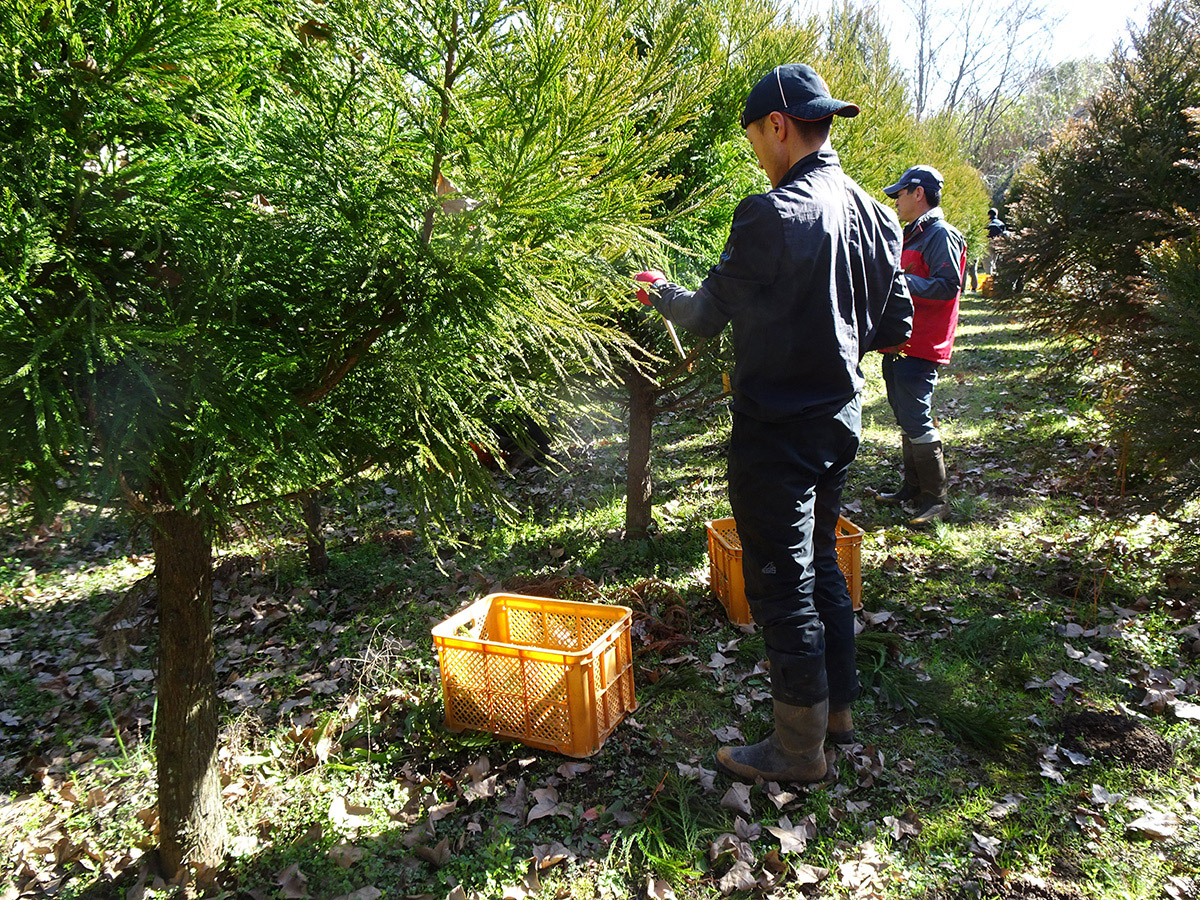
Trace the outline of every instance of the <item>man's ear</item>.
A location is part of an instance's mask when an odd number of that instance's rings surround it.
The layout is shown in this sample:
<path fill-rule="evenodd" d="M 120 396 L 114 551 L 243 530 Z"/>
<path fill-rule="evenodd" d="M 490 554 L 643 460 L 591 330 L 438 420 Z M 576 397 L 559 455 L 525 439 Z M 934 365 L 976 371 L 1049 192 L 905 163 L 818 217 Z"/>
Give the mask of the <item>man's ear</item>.
<path fill-rule="evenodd" d="M 789 124 L 787 116 L 780 112 L 774 111 L 769 114 L 769 118 L 773 129 L 773 132 L 781 141 L 787 138 Z"/>

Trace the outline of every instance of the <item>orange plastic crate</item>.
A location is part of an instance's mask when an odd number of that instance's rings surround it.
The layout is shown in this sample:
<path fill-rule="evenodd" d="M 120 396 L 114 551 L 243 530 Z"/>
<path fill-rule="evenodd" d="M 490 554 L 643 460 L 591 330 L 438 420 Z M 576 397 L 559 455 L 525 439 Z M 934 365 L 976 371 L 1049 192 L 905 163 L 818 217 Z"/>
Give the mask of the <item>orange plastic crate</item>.
<path fill-rule="evenodd" d="M 706 522 L 710 565 L 710 586 L 735 624 L 750 624 L 753 620 L 746 597 L 741 561 L 742 549 L 733 517 Z M 836 530 L 836 547 L 839 567 L 846 578 L 853 609 L 862 609 L 861 592 L 861 548 L 864 531 L 844 516 L 839 518 Z"/>
<path fill-rule="evenodd" d="M 636 708 L 630 638 L 631 610 L 626 607 L 492 593 L 433 627 L 432 636 L 438 653 L 446 715 L 445 724 L 451 731 L 482 730 L 574 757 L 587 757 L 597 752 L 622 718 Z"/>

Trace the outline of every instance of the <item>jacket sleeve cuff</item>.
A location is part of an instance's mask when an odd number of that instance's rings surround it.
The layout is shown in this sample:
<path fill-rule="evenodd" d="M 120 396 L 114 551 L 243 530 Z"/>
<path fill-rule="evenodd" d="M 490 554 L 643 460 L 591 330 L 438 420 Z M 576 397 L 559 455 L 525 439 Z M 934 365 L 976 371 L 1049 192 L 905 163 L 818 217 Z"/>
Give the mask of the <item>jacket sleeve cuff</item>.
<path fill-rule="evenodd" d="M 689 331 L 702 337 L 712 337 L 720 333 L 729 320 L 720 310 L 712 294 L 703 285 L 694 293 L 670 282 L 656 282 L 653 286 L 656 292 L 650 295 L 654 306 L 666 318 Z"/>

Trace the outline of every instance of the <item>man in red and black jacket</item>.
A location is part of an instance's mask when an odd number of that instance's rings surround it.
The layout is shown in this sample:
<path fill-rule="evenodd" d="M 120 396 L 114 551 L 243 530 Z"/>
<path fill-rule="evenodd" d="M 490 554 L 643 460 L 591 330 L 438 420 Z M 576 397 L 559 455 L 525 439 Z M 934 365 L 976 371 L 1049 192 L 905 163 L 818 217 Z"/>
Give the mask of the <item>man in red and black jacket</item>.
<path fill-rule="evenodd" d="M 940 366 L 950 362 L 967 262 L 966 243 L 960 232 L 946 222 L 940 205 L 943 176 L 931 166 L 917 165 L 906 170 L 898 182 L 884 189 L 884 193 L 896 202 L 898 217 L 907 224 L 904 231 L 902 265 L 914 305 L 912 334 L 905 344 L 884 350 L 882 369 L 888 399 L 902 433 L 904 480 L 898 491 L 878 495 L 882 501 L 900 504 L 916 500 L 917 510 L 910 524 L 921 526 L 947 517 L 947 480 L 941 437 L 932 417 L 932 398 Z"/>

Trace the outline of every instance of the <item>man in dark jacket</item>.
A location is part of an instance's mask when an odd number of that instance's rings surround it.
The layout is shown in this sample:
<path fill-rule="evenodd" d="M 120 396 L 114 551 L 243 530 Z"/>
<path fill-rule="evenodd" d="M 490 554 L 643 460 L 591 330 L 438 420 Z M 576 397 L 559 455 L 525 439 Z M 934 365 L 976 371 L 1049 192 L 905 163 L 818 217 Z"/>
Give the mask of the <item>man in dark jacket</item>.
<path fill-rule="evenodd" d="M 997 208 L 990 208 L 988 212 L 988 221 L 986 227 L 988 238 L 988 247 L 986 265 L 986 271 L 989 276 L 994 275 L 997 240 L 1005 234 L 1007 229 L 1005 224 L 999 217 Z"/>
<path fill-rule="evenodd" d="M 910 524 L 922 526 L 947 517 L 947 480 L 941 436 L 932 418 L 932 398 L 939 366 L 950 362 L 966 265 L 966 241 L 960 233 L 946 222 L 940 203 L 943 178 L 935 168 L 921 165 L 907 169 L 898 182 L 883 191 L 896 202 L 899 218 L 905 223 L 902 263 L 914 306 L 913 330 L 908 342 L 885 350 L 882 368 L 888 398 L 901 432 L 904 468 L 903 485 L 896 491 L 878 495 L 882 501 L 900 504 L 916 500 L 918 509 Z"/>
<path fill-rule="evenodd" d="M 828 139 L 833 116 L 855 116 L 859 107 L 832 98 L 820 75 L 804 64 L 781 65 L 759 81 L 747 99 L 741 123 L 773 190 L 745 198 L 737 207 L 722 257 L 694 293 L 671 283 L 657 271 L 637 275 L 653 289 L 638 295 L 669 319 L 702 336 L 714 336 L 732 322 L 735 365 L 733 376 L 733 424 L 728 467 L 730 500 L 740 540 L 748 605 L 763 633 L 770 662 L 775 731 L 755 745 L 719 748 L 717 759 L 722 768 L 742 778 L 812 782 L 825 776 L 824 738 L 849 742 L 853 733 L 850 705 L 860 692 L 855 665 L 854 620 L 847 585 L 837 565 L 835 533 L 847 471 L 856 454 L 861 432 L 861 358 L 869 348 L 903 340 L 911 330 L 911 301 L 900 268 L 901 232 L 896 219 L 843 172 Z"/>

